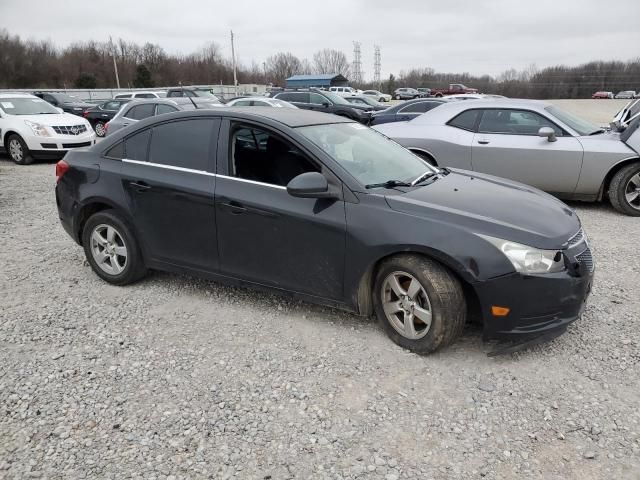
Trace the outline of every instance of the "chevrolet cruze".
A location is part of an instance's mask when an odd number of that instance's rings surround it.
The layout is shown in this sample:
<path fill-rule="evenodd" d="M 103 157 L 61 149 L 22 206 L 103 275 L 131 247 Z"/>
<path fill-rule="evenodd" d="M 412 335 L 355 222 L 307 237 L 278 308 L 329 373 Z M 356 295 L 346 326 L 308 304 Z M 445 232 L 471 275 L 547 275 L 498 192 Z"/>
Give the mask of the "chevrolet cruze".
<path fill-rule="evenodd" d="M 394 342 L 417 353 L 428 353 L 456 341 L 468 317 L 482 318 L 486 337 L 533 338 L 562 333 L 581 313 L 592 284 L 594 265 L 587 237 L 574 211 L 558 200 L 534 188 L 487 175 L 433 166 L 370 128 L 341 117 L 311 111 L 253 107 L 179 112 L 147 118 L 116 133 L 91 148 L 70 152 L 57 166 L 56 198 L 61 225 L 82 248 L 91 267 L 103 280 L 119 286 L 137 281 L 150 269 L 193 274 L 222 282 L 284 292 L 309 301 L 339 307 L 367 316 L 374 314 Z"/>

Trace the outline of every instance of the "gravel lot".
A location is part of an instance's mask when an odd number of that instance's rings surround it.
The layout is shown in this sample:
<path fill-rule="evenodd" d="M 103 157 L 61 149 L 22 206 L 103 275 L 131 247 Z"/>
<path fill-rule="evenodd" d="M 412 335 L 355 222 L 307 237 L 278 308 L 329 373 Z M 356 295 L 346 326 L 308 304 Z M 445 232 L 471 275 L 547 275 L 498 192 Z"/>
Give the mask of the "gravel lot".
<path fill-rule="evenodd" d="M 17 167 L 2 157 L 0 161 L 0 290 L 2 294 L 0 318 L 0 478 L 108 478 L 377 479 L 510 478 L 579 479 L 640 479 L 640 379 L 638 334 L 640 259 L 636 253 L 640 219 L 621 216 L 607 206 L 575 204 L 591 238 L 598 266 L 592 295 L 583 318 L 555 341 L 520 353 L 491 358 L 476 326 L 467 328 L 461 342 L 433 356 L 420 357 L 396 347 L 372 321 L 326 308 L 180 276 L 156 272 L 138 284 L 122 288 L 110 286 L 93 274 L 78 248 L 60 227 L 55 209 L 53 163 Z"/>

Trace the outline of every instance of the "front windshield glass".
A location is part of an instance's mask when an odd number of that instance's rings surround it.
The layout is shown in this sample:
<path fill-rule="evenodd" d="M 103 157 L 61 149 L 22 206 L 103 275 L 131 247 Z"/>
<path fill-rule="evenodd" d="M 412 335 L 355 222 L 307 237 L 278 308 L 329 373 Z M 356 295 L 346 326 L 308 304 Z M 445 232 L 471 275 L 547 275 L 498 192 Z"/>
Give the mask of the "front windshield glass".
<path fill-rule="evenodd" d="M 338 123 L 311 126 L 299 127 L 298 131 L 324 151 L 330 156 L 363 185 L 382 183 L 391 180 L 399 180 L 405 182 L 411 182 L 428 171 L 438 171 L 398 144 L 372 129 L 357 123 Z"/>
<path fill-rule="evenodd" d="M 80 98 L 61 93 L 52 94 L 52 96 L 59 102 L 65 103 L 69 103 L 82 102 Z"/>
<path fill-rule="evenodd" d="M 585 120 L 577 117 L 555 106 L 547 106 L 545 110 L 577 132 L 581 136 L 589 135 L 598 132 L 602 131 L 602 129 Z"/>
<path fill-rule="evenodd" d="M 335 104 L 338 104 L 349 105 L 349 102 L 347 101 L 342 97 L 332 92 L 324 91 L 322 93 Z"/>
<path fill-rule="evenodd" d="M 58 110 L 50 104 L 39 98 L 19 97 L 14 98 L 0 98 L 0 109 L 7 114 L 12 115 L 26 115 L 49 114 L 59 114 Z"/>
<path fill-rule="evenodd" d="M 209 90 L 199 90 L 199 89 L 193 91 L 195 95 L 199 97 L 216 98 L 214 94 Z"/>

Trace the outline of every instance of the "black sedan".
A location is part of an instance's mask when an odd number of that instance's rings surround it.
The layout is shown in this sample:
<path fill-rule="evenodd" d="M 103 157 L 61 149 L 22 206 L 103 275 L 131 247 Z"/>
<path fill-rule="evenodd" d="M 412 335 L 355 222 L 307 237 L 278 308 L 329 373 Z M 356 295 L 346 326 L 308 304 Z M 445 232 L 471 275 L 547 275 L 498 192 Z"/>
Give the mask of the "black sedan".
<path fill-rule="evenodd" d="M 82 116 L 85 110 L 94 106 L 76 97 L 73 97 L 64 93 L 36 92 L 34 95 L 44 100 L 52 105 L 61 109 L 65 112 L 77 115 Z"/>
<path fill-rule="evenodd" d="M 246 109 L 217 109 L 176 112 L 148 118 L 121 130 L 89 149 L 71 151 L 56 165 L 58 215 L 67 233 L 82 247 L 94 272 L 110 284 L 125 285 L 141 279 L 149 269 L 188 273 L 231 284 L 255 286 L 377 317 L 393 342 L 418 353 L 429 353 L 456 340 L 470 315 L 483 318 L 486 336 L 528 337 L 557 335 L 580 316 L 592 282 L 589 244 L 575 212 L 551 196 L 524 185 L 481 174 L 432 167 L 402 147 L 364 125 L 332 115 L 284 108 Z"/>
<path fill-rule="evenodd" d="M 428 111 L 450 100 L 444 99 L 428 99 L 418 98 L 420 99 L 408 100 L 397 104 L 382 111 L 373 113 L 370 121 L 370 125 L 379 125 L 379 124 L 411 120 L 419 115 Z"/>
<path fill-rule="evenodd" d="M 131 99 L 112 99 L 114 100 L 109 100 L 85 110 L 83 116 L 89 121 L 98 137 L 104 137 L 106 134 L 105 124 L 113 118 L 123 105 L 131 101 Z"/>

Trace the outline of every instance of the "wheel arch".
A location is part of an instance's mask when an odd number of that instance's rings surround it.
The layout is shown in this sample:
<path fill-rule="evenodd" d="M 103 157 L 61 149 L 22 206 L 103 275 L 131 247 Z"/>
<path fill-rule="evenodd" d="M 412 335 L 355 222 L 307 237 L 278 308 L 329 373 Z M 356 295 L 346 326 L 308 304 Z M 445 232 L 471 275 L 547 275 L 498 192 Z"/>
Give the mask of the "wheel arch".
<path fill-rule="evenodd" d="M 24 140 L 24 136 L 21 133 L 21 132 L 14 128 L 11 128 L 6 131 L 3 131 L 2 144 L 2 145 L 6 150 L 7 146 L 7 142 L 9 137 L 13 134 L 17 135 Z"/>
<path fill-rule="evenodd" d="M 377 273 L 384 261 L 396 256 L 409 255 L 419 255 L 430 259 L 446 267 L 459 281 L 463 289 L 467 303 L 467 318 L 475 320 L 482 318 L 479 298 L 473 284 L 473 277 L 461 264 L 451 257 L 439 251 L 419 246 L 410 246 L 403 249 L 387 252 L 372 261 L 360 278 L 356 294 L 355 303 L 356 309 L 358 313 L 367 317 L 372 315 L 374 311 L 373 302 L 373 290 Z"/>
<path fill-rule="evenodd" d="M 427 156 L 433 161 L 433 165 L 438 166 L 438 163 L 436 159 L 434 154 L 427 150 L 421 147 L 404 147 L 406 148 L 413 153 L 418 154 L 418 156 L 423 155 Z"/>
<path fill-rule="evenodd" d="M 634 156 L 623 159 L 611 167 L 605 176 L 598 194 L 597 200 L 599 201 L 603 200 L 608 193 L 609 186 L 613 178 L 618 171 L 627 166 L 634 163 L 640 163 L 640 157 Z"/>
<path fill-rule="evenodd" d="M 126 210 L 114 202 L 106 198 L 100 197 L 93 197 L 84 201 L 76 213 L 74 221 L 74 234 L 79 244 L 82 245 L 82 232 L 87 221 L 93 214 L 106 210 L 112 210 L 133 230 L 140 244 L 139 235 L 132 218 L 127 214 Z"/>

